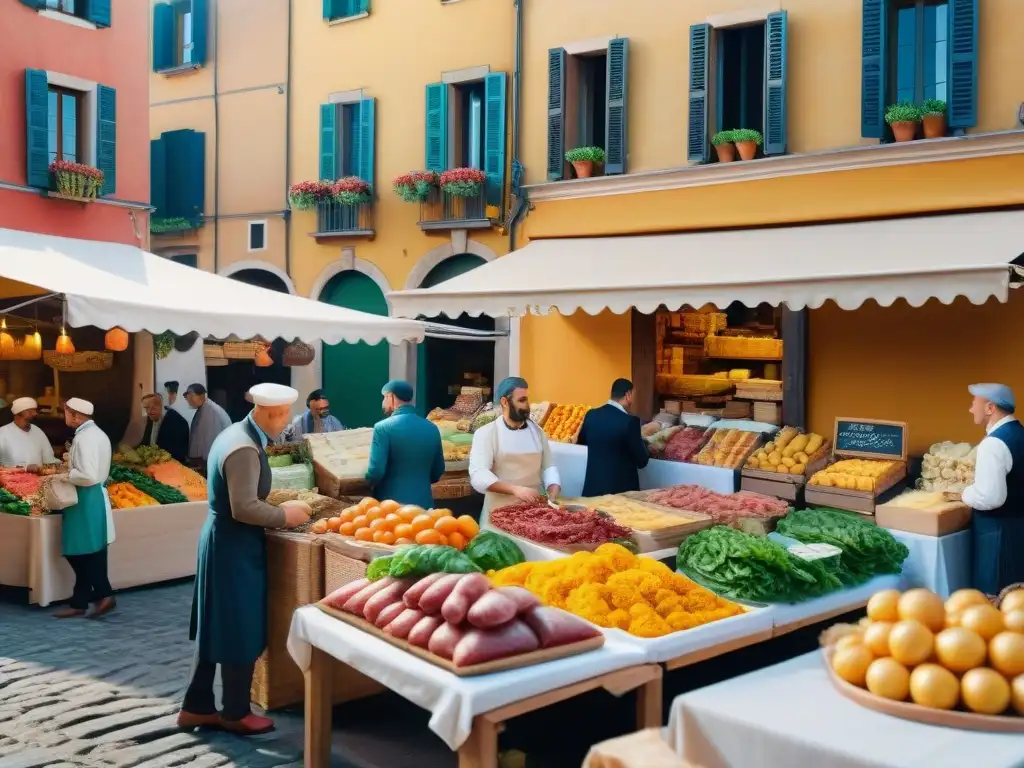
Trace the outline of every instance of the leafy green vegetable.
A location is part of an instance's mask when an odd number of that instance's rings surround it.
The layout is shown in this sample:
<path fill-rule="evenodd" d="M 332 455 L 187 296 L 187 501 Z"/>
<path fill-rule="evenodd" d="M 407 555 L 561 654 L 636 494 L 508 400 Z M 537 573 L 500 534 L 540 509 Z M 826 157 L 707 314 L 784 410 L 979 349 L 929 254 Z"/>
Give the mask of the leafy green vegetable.
<path fill-rule="evenodd" d="M 615 538 L 610 540 L 610 543 L 618 544 L 634 554 L 639 554 L 639 547 L 636 541 L 631 538 Z"/>
<path fill-rule="evenodd" d="M 764 537 L 754 536 L 726 526 L 714 526 L 689 537 L 681 544 L 677 553 L 677 567 L 681 572 L 720 595 L 735 599 L 769 603 L 796 603 L 842 588 L 840 579 L 819 562 L 806 562 L 789 553 L 784 547 Z"/>
<path fill-rule="evenodd" d="M 480 568 L 463 553 L 452 547 L 437 545 L 408 545 L 397 550 L 395 554 L 390 558 L 389 575 L 397 578 L 423 576 L 438 572 L 455 573 L 481 572 Z"/>
<path fill-rule="evenodd" d="M 283 467 L 292 466 L 294 463 L 292 455 L 290 454 L 267 456 L 269 466 L 273 468 L 278 467 Z"/>
<path fill-rule="evenodd" d="M 484 571 L 498 570 L 525 562 L 525 555 L 512 539 L 492 531 L 482 531 L 468 543 L 463 552 L 472 562 Z"/>
<path fill-rule="evenodd" d="M 157 481 L 147 475 L 140 473 L 116 463 L 111 466 L 110 477 L 114 482 L 130 482 L 141 492 L 157 500 L 162 505 L 188 502 L 187 497 L 177 489 Z"/>
<path fill-rule="evenodd" d="M 370 562 L 366 572 L 366 578 L 372 581 L 375 581 L 389 575 L 389 569 L 394 557 L 378 557 Z"/>
<path fill-rule="evenodd" d="M 31 505 L 6 489 L 0 488 L 0 511 L 5 513 L 23 516 L 28 516 L 31 512 Z"/>

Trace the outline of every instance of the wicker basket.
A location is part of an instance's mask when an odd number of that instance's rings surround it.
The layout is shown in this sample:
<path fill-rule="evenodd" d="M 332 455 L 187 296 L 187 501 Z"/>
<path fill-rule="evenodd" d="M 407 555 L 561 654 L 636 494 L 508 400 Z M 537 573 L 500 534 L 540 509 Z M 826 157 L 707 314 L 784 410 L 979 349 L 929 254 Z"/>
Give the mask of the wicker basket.
<path fill-rule="evenodd" d="M 204 358 L 208 361 L 212 359 L 225 359 L 225 354 L 223 346 L 216 344 L 203 343 L 203 352 Z"/>
<path fill-rule="evenodd" d="M 70 373 L 97 372 L 108 370 L 113 366 L 113 352 L 105 352 L 92 351 L 61 354 L 53 350 L 43 350 L 42 357 L 44 364 L 58 371 Z"/>
<path fill-rule="evenodd" d="M 468 472 L 460 472 L 450 474 L 446 472 L 439 481 L 431 486 L 431 493 L 434 500 L 461 498 L 472 495 L 472 487 L 469 479 Z"/>
<path fill-rule="evenodd" d="M 223 346 L 223 353 L 225 358 L 237 360 L 253 360 L 261 349 L 265 346 L 263 343 L 250 341 L 246 342 L 225 342 Z"/>

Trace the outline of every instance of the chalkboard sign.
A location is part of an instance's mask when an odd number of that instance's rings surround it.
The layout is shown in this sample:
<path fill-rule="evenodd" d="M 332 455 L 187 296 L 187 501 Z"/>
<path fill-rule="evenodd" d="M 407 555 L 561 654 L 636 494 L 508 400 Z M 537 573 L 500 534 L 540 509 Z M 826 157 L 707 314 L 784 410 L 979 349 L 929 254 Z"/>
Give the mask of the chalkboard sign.
<path fill-rule="evenodd" d="M 907 428 L 905 422 L 847 418 L 836 418 L 832 452 L 843 457 L 855 457 L 906 461 L 907 449 Z"/>

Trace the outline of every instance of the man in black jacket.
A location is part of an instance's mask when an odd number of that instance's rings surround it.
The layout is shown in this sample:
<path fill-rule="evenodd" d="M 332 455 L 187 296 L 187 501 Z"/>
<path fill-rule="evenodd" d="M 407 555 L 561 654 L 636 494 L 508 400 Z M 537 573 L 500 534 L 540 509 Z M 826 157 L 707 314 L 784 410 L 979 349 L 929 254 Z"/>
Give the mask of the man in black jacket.
<path fill-rule="evenodd" d="M 189 426 L 187 420 L 172 408 L 165 408 L 160 395 L 153 393 L 143 397 L 142 403 L 148 417 L 144 433 L 140 445 L 155 446 L 167 451 L 173 459 L 183 463 L 187 460 L 189 441 Z"/>
<path fill-rule="evenodd" d="M 589 412 L 585 417 L 577 442 L 588 447 L 588 457 L 583 490 L 583 495 L 588 497 L 639 490 L 638 470 L 647 466 L 650 457 L 641 434 L 641 420 L 628 412 L 633 400 L 633 384 L 627 379 L 617 379 L 612 385 L 611 398 L 606 404 Z"/>

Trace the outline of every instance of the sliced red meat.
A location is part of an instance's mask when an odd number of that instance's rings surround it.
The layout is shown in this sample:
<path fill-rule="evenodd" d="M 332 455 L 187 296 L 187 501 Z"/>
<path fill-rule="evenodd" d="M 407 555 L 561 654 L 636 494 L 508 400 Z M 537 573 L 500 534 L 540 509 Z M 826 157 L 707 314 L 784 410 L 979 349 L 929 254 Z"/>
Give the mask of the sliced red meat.
<path fill-rule="evenodd" d="M 543 606 L 537 606 L 523 613 L 520 617 L 538 637 L 542 648 L 547 648 L 581 641 L 600 635 L 599 629 L 580 618 L 558 608 Z"/>
<path fill-rule="evenodd" d="M 342 607 L 343 610 L 361 617 L 368 601 L 376 594 L 392 585 L 397 580 L 389 577 L 386 577 L 370 583 L 347 600 Z"/>
<path fill-rule="evenodd" d="M 368 621 L 374 624 L 379 613 L 386 607 L 396 602 L 400 602 L 404 593 L 413 582 L 408 579 L 394 580 L 385 588 L 374 594 L 366 603 L 363 610 L 363 617 Z"/>
<path fill-rule="evenodd" d="M 391 622 L 407 609 L 402 601 L 399 600 L 390 604 L 379 612 L 374 623 L 377 627 L 382 629 L 389 625 Z"/>
<path fill-rule="evenodd" d="M 491 589 L 489 581 L 481 574 L 476 573 L 467 575 L 459 581 L 442 605 L 441 612 L 446 622 L 457 625 L 463 622 L 470 607 L 481 597 Z"/>
<path fill-rule="evenodd" d="M 429 614 L 438 613 L 444 602 L 453 591 L 458 582 L 463 578 L 463 574 L 447 574 L 435 582 L 424 592 L 419 601 L 419 608 Z"/>
<path fill-rule="evenodd" d="M 406 639 L 411 644 L 426 649 L 433 634 L 441 625 L 445 623 L 443 619 L 440 615 L 426 615 L 415 625 L 409 633 Z"/>
<path fill-rule="evenodd" d="M 514 620 L 499 628 L 490 630 L 472 629 L 458 643 L 452 658 L 453 663 L 458 666 L 467 666 L 530 652 L 539 648 L 539 640 L 530 628 L 521 620 Z"/>
<path fill-rule="evenodd" d="M 420 599 L 424 593 L 429 587 L 447 574 L 440 572 L 427 575 L 418 580 L 403 596 L 403 600 L 408 608 L 418 608 Z"/>
<path fill-rule="evenodd" d="M 517 614 L 520 614 L 536 606 L 540 605 L 540 601 L 535 595 L 525 588 L 516 586 L 499 587 L 497 591 L 513 600 L 516 604 Z"/>
<path fill-rule="evenodd" d="M 451 660 L 458 643 L 468 631 L 465 627 L 445 622 L 432 633 L 428 645 L 428 651 L 446 659 Z"/>
<path fill-rule="evenodd" d="M 384 632 L 397 638 L 405 640 L 416 625 L 426 614 L 417 609 L 410 608 L 406 608 L 384 628 Z"/>
<path fill-rule="evenodd" d="M 517 602 L 498 588 L 487 592 L 470 607 L 467 616 L 468 622 L 478 629 L 489 629 L 498 627 L 514 619 L 517 613 Z"/>
<path fill-rule="evenodd" d="M 335 590 L 324 599 L 324 603 L 329 606 L 340 610 L 348 600 L 361 590 L 372 583 L 369 579 L 363 578 L 344 585 Z"/>

